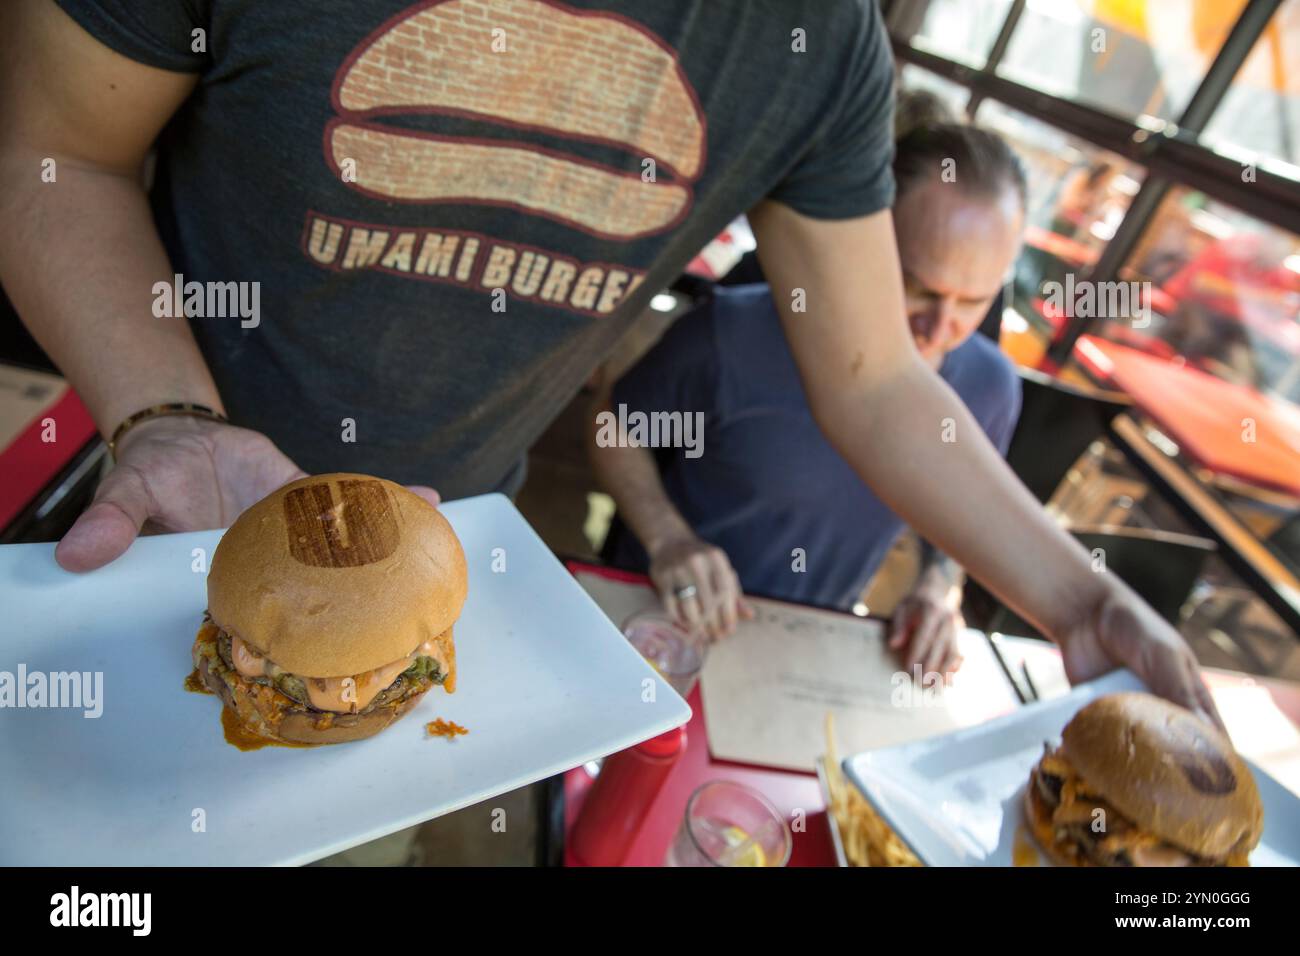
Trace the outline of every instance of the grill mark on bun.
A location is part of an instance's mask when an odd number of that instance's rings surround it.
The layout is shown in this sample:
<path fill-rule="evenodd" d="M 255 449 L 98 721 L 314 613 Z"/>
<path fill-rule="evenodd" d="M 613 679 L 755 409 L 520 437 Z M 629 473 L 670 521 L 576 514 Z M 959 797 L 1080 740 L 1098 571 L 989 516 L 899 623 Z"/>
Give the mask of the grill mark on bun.
<path fill-rule="evenodd" d="M 1189 722 L 1179 722 L 1169 726 L 1173 755 L 1178 766 L 1191 786 L 1204 793 L 1214 795 L 1224 795 L 1232 793 L 1237 787 L 1237 778 L 1232 768 L 1222 753 L 1200 729 Z"/>
<path fill-rule="evenodd" d="M 387 490 L 375 480 L 343 480 L 336 482 L 322 482 L 293 489 L 284 496 L 283 504 L 289 552 L 294 559 L 307 566 L 333 568 L 357 567 L 378 562 L 392 554 L 398 545 L 400 535 Z"/>

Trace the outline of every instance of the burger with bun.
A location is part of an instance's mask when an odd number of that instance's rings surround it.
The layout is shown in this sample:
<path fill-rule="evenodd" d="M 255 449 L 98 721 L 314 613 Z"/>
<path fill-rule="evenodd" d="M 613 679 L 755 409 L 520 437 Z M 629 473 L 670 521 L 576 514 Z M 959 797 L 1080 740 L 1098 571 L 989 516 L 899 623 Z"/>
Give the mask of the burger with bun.
<path fill-rule="evenodd" d="M 208 611 L 193 647 L 193 659 L 202 683 L 220 696 L 246 730 L 274 741 L 304 744 L 340 743 L 371 737 L 403 716 L 436 684 L 452 693 L 456 680 L 453 628 L 468 594 L 465 553 L 449 523 L 433 505 L 396 483 L 359 474 L 328 474 L 304 478 L 283 486 L 242 513 L 222 538 L 212 558 L 208 581 Z"/>
<path fill-rule="evenodd" d="M 1243 866 L 1262 835 L 1262 804 L 1251 772 L 1224 734 L 1181 707 L 1145 693 L 1120 693 L 1099 698 L 1081 709 L 1064 729 L 1060 747 L 1046 751 L 1031 773 L 1024 799 L 1025 820 L 1036 841 L 1054 863 L 1072 866 Z"/>

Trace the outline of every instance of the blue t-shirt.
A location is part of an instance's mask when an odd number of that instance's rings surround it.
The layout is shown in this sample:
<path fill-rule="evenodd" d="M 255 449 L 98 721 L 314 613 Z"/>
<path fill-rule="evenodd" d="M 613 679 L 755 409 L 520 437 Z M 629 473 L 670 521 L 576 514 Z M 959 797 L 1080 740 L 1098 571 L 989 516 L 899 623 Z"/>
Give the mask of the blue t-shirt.
<path fill-rule="evenodd" d="M 657 453 L 667 494 L 699 537 L 725 550 L 745 591 L 813 605 L 850 608 L 879 566 L 904 524 L 826 440 L 813 419 L 768 286 L 760 284 L 717 289 L 713 306 L 683 318 L 615 386 L 612 399 L 632 411 L 704 412 L 703 454 L 687 458 L 687 448 L 660 449 Z M 1010 362 L 990 339 L 976 335 L 946 356 L 939 373 L 958 394 L 996 446 L 1005 454 L 1020 408 L 1020 382 Z M 621 566 L 643 570 L 649 562 L 640 545 L 629 532 L 616 540 L 610 558 Z M 802 549 L 805 570 L 796 570 L 795 549 Z"/>

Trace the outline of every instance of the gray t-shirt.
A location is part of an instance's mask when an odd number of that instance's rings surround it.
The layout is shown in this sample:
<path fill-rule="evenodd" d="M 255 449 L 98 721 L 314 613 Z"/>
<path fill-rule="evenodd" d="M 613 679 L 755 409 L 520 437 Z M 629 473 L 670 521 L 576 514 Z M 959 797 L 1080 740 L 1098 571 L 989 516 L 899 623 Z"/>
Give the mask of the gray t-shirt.
<path fill-rule="evenodd" d="M 198 73 L 198 86 L 160 138 L 153 208 L 174 268 L 187 283 L 259 283 L 260 322 L 208 315 L 189 319 L 234 422 L 265 432 L 308 471 L 356 470 L 437 487 L 448 499 L 510 486 L 523 453 L 582 384 L 654 294 L 736 215 L 769 196 L 809 216 L 831 219 L 868 215 L 892 204 L 892 73 L 887 41 L 873 0 L 657 0 L 653 3 L 534 0 L 276 0 L 58 0 L 62 8 L 99 40 L 128 57 L 162 69 Z"/>

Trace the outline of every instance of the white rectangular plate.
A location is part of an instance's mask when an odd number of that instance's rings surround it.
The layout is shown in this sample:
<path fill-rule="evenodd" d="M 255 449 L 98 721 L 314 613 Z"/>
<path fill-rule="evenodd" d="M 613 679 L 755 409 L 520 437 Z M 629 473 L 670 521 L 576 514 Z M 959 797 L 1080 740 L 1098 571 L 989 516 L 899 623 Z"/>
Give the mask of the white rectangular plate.
<path fill-rule="evenodd" d="M 1011 866 L 1017 829 L 1021 824 L 1021 799 L 1030 771 L 1042 755 L 1044 742 L 1059 743 L 1061 729 L 1082 706 L 1096 697 L 1113 692 L 1145 689 L 1136 676 L 1124 670 L 1075 688 L 1066 696 L 1028 705 L 983 725 L 921 741 L 855 755 L 844 760 L 845 773 L 864 793 L 889 824 L 928 866 Z M 1252 763 L 1264 810 L 1265 828 L 1261 843 L 1251 856 L 1252 866 L 1300 866 L 1300 800 Z"/>
<path fill-rule="evenodd" d="M 442 506 L 463 544 L 469 567 L 469 597 L 456 627 L 458 689 L 453 696 L 435 687 L 407 717 L 369 740 L 317 748 L 240 751 L 223 740 L 219 698 L 184 691 L 192 643 L 206 605 L 205 573 L 192 570 L 196 548 L 211 557 L 221 531 L 140 538 L 120 560 L 88 575 L 65 574 L 54 563 L 52 544 L 0 546 L 0 670 L 103 672 L 103 716 L 87 719 L 80 709 L 0 709 L 0 864 L 223 865 L 302 864 L 537 781 L 642 741 L 688 721 L 690 708 L 637 654 L 502 495 L 487 495 Z M 425 737 L 424 723 L 440 717 L 466 726 L 470 733 L 453 741 Z M 504 561 L 505 572 L 494 572 L 494 557 Z"/>

